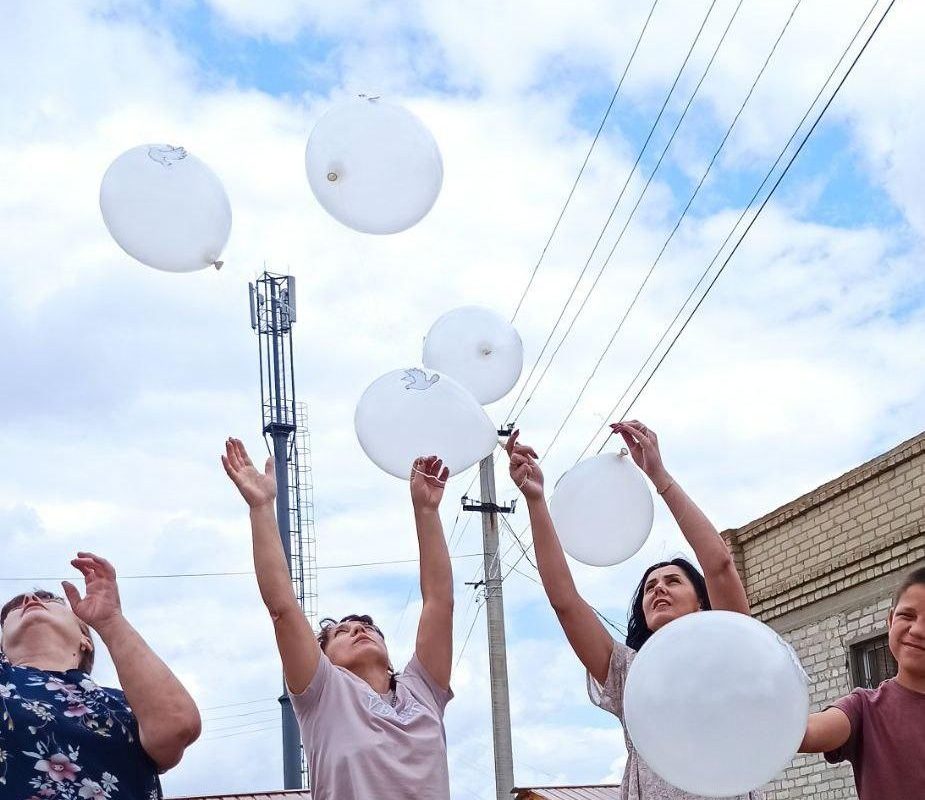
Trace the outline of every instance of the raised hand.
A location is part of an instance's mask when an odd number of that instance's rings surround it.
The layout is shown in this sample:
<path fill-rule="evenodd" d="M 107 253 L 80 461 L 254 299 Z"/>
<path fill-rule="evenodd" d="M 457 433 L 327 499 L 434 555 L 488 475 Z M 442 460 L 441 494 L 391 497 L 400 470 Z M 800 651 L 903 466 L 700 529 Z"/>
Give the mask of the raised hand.
<path fill-rule="evenodd" d="M 657 436 L 653 431 L 637 420 L 611 424 L 611 429 L 622 436 L 634 461 L 649 478 L 660 492 L 672 481 L 664 466 L 660 452 Z"/>
<path fill-rule="evenodd" d="M 62 587 L 73 612 L 81 620 L 96 629 L 121 616 L 121 607 L 115 569 L 110 562 L 89 552 L 78 552 L 77 557 L 70 563 L 84 575 L 86 590 L 84 598 L 73 584 L 67 581 L 62 581 Z"/>
<path fill-rule="evenodd" d="M 259 472 L 253 464 L 243 444 L 239 439 L 229 438 L 226 442 L 226 452 L 221 459 L 226 472 L 251 508 L 255 508 L 274 502 L 277 491 L 273 457 L 267 459 L 263 473 Z"/>
<path fill-rule="evenodd" d="M 443 496 L 445 485 L 449 475 L 449 469 L 444 466 L 441 459 L 434 455 L 426 457 L 420 457 L 415 460 L 412 466 L 410 478 L 410 484 L 412 503 L 416 509 L 425 510 L 432 510 L 437 509 Z"/>
<path fill-rule="evenodd" d="M 509 473 L 512 480 L 527 500 L 542 498 L 544 494 L 544 476 L 537 462 L 538 456 L 533 448 L 518 442 L 520 431 L 515 429 L 509 436 L 505 448 L 509 456 Z"/>

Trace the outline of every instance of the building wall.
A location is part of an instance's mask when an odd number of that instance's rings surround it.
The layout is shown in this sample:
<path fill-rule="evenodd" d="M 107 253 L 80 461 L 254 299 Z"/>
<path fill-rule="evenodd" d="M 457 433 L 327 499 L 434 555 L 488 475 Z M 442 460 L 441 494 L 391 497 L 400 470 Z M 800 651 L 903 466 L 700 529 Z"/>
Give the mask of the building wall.
<path fill-rule="evenodd" d="M 887 616 L 893 590 L 913 565 L 925 562 L 925 433 L 867 463 L 747 525 L 723 534 L 734 555 L 756 617 L 776 629 L 794 646 L 810 678 L 811 711 L 819 711 L 853 687 L 849 666 L 850 645 L 887 631 Z M 851 765 L 829 766 L 820 755 L 797 756 L 790 768 L 767 790 L 767 800 L 790 800 L 809 797 L 825 800 L 856 799 Z"/>

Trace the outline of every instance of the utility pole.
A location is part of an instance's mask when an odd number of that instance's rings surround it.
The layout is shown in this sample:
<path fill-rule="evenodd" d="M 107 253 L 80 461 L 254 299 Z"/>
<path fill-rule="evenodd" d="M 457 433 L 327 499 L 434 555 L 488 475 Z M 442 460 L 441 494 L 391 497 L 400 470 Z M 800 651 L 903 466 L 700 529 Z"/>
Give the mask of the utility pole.
<path fill-rule="evenodd" d="M 295 590 L 305 610 L 304 595 L 300 590 L 304 575 L 299 478 L 299 452 L 296 446 L 297 412 L 295 397 L 292 346 L 292 323 L 296 321 L 294 277 L 265 273 L 249 286 L 251 326 L 258 335 L 261 371 L 261 399 L 264 436 L 271 439 L 277 484 L 276 515 L 282 545 Z M 279 702 L 281 706 L 284 789 L 303 789 L 303 756 L 298 725 L 284 680 Z M 313 549 L 309 566 L 309 573 L 313 568 Z M 293 564 L 293 549 L 297 560 Z"/>
<path fill-rule="evenodd" d="M 496 501 L 494 457 L 490 454 L 480 462 L 481 503 L 472 503 L 468 497 L 463 497 L 463 510 L 481 512 L 482 518 L 484 573 L 484 591 L 487 622 L 495 781 L 497 800 L 510 800 L 514 782 L 511 727 L 501 567 L 499 547 L 498 513 L 513 513 L 515 506 L 499 506 Z M 506 436 L 511 432 L 503 429 L 498 435 Z"/>

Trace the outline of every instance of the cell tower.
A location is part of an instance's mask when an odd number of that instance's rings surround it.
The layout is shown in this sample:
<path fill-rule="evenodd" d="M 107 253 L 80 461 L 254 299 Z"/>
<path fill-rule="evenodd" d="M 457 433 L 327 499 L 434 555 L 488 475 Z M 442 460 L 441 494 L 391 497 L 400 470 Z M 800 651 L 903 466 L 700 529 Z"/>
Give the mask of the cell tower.
<path fill-rule="evenodd" d="M 307 406 L 295 400 L 292 325 L 296 320 L 295 277 L 265 273 L 249 285 L 251 326 L 258 336 L 260 360 L 263 435 L 271 441 L 277 480 L 277 522 L 295 593 L 303 611 L 314 626 L 317 622 L 317 573 L 316 569 L 312 478 Z M 308 775 L 297 723 L 284 683 L 281 697 L 284 789 L 308 788 Z"/>

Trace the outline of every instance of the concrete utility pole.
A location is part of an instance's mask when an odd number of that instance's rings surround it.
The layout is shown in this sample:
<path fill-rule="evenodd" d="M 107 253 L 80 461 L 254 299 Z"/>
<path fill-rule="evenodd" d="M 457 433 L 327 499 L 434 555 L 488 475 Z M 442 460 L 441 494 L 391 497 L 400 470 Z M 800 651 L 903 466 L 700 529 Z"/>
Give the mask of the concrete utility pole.
<path fill-rule="evenodd" d="M 493 454 L 480 461 L 481 504 L 462 505 L 465 510 L 479 511 L 482 515 L 484 566 L 484 589 L 488 636 L 494 763 L 497 800 L 510 800 L 514 782 L 511 727 L 501 568 L 499 548 L 498 513 L 510 513 L 514 508 L 497 506 Z"/>

